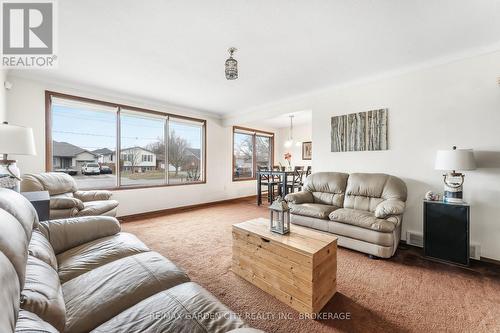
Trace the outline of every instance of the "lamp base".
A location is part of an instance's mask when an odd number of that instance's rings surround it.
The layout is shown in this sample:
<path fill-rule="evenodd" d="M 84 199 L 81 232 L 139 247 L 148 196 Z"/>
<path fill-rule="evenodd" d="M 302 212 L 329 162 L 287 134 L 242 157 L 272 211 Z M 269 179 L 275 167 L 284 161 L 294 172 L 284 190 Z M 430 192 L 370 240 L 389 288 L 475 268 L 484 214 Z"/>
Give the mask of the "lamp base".
<path fill-rule="evenodd" d="M 12 160 L 0 160 L 0 188 L 6 188 L 11 189 L 17 192 L 20 192 L 20 171 L 16 165 L 16 161 Z"/>
<path fill-rule="evenodd" d="M 444 188 L 444 192 L 443 201 L 451 203 L 463 203 L 463 187 L 464 175 L 460 173 L 449 173 L 445 175 Z"/>

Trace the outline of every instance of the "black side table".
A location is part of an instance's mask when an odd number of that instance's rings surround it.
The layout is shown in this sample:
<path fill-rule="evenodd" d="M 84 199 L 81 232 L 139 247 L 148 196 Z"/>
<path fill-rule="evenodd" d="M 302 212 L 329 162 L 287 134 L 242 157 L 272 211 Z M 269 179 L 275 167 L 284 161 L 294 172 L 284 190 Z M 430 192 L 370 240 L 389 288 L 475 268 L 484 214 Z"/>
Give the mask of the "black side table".
<path fill-rule="evenodd" d="M 28 199 L 35 209 L 38 215 L 40 221 L 46 221 L 50 219 L 50 196 L 48 191 L 38 191 L 36 192 L 22 192 L 21 194 Z"/>
<path fill-rule="evenodd" d="M 469 237 L 470 223 L 470 206 L 465 203 L 448 203 L 440 201 L 424 201 L 423 213 L 424 217 L 424 255 L 428 258 L 454 264 L 465 266 L 469 266 L 469 251 L 470 241 Z"/>

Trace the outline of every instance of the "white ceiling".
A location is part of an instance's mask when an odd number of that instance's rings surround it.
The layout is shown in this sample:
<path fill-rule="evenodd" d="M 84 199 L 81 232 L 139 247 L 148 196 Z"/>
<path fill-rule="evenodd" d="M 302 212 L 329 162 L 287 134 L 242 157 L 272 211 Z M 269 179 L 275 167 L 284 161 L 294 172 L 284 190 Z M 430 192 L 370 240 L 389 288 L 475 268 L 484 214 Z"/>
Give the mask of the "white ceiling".
<path fill-rule="evenodd" d="M 251 0 L 147 0 L 66 0 L 58 2 L 59 32 L 59 66 L 58 70 L 27 72 L 22 74 L 82 84 L 213 112 L 224 115 L 331 86 L 420 64 L 475 49 L 493 46 L 500 42 L 500 1 L 496 0 L 404 0 L 302 0 Z M 227 81 L 224 76 L 224 64 L 229 46 L 238 47 L 235 57 L 239 62 L 239 80 Z"/>
<path fill-rule="evenodd" d="M 293 115 L 293 125 L 296 126 L 307 125 L 311 125 L 312 121 L 312 111 L 308 110 L 304 110 L 306 111 L 301 111 L 284 114 L 272 118 L 264 119 L 260 119 L 256 125 L 257 126 L 265 127 L 270 128 L 288 128 L 290 125 L 290 115 Z"/>

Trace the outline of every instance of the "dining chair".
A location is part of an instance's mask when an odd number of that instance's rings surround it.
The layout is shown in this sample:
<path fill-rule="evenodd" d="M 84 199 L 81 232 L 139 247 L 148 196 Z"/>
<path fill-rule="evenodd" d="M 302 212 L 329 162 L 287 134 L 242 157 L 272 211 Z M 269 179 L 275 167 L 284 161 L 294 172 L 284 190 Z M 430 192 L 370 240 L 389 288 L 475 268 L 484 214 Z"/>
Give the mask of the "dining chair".
<path fill-rule="evenodd" d="M 292 176 L 292 182 L 289 184 L 287 184 L 287 192 L 290 193 L 294 193 L 296 188 L 298 192 L 299 191 L 301 190 L 303 184 L 304 166 L 295 166 L 294 168 L 294 172 Z"/>
<path fill-rule="evenodd" d="M 307 166 L 305 177 L 306 177 L 310 175 L 312 171 L 312 167 L 311 166 Z"/>
<path fill-rule="evenodd" d="M 278 189 L 278 193 L 280 193 L 280 185 L 279 178 L 276 180 L 274 176 L 266 174 L 260 174 L 261 180 L 261 184 L 259 189 L 258 190 L 262 192 L 263 188 L 267 190 L 268 203 L 269 202 L 270 203 L 274 201 L 274 191 L 276 186 Z M 261 171 L 268 171 L 269 169 L 268 167 L 262 166 L 258 166 L 258 170 Z"/>
<path fill-rule="evenodd" d="M 303 172 L 303 176 L 301 180 L 300 187 L 300 191 L 304 185 L 304 182 L 307 177 L 311 174 L 312 170 L 311 166 L 307 166 L 306 170 L 304 171 Z"/>
<path fill-rule="evenodd" d="M 273 175 L 273 182 L 277 182 L 277 194 L 282 197 L 281 177 L 280 175 L 279 175 Z M 274 167 L 273 165 L 273 171 L 284 171 L 279 165 L 275 165 Z"/>

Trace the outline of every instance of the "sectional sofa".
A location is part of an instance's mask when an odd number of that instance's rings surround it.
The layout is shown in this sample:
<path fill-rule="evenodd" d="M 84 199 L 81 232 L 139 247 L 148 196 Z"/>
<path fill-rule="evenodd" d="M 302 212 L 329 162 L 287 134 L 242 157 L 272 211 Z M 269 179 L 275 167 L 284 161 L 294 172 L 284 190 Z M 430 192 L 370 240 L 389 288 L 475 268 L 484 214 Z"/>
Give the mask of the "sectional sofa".
<path fill-rule="evenodd" d="M 247 327 L 240 318 L 199 285 L 190 281 L 189 277 L 171 261 L 151 250 L 132 234 L 120 232 L 120 224 L 115 218 L 106 216 L 96 217 L 83 217 L 39 222 L 33 206 L 21 195 L 11 190 L 0 189 L 0 309 L 0 333 L 17 332 L 104 332 L 259 332 Z"/>
<path fill-rule="evenodd" d="M 403 215 L 407 196 L 407 189 L 405 183 L 397 177 L 385 174 L 375 173 L 354 173 L 321 172 L 308 175 L 301 192 L 288 194 L 285 199 L 289 204 L 291 211 L 291 223 L 329 232 L 338 236 L 338 245 L 366 253 L 376 257 L 388 258 L 394 255 L 400 240 Z"/>

